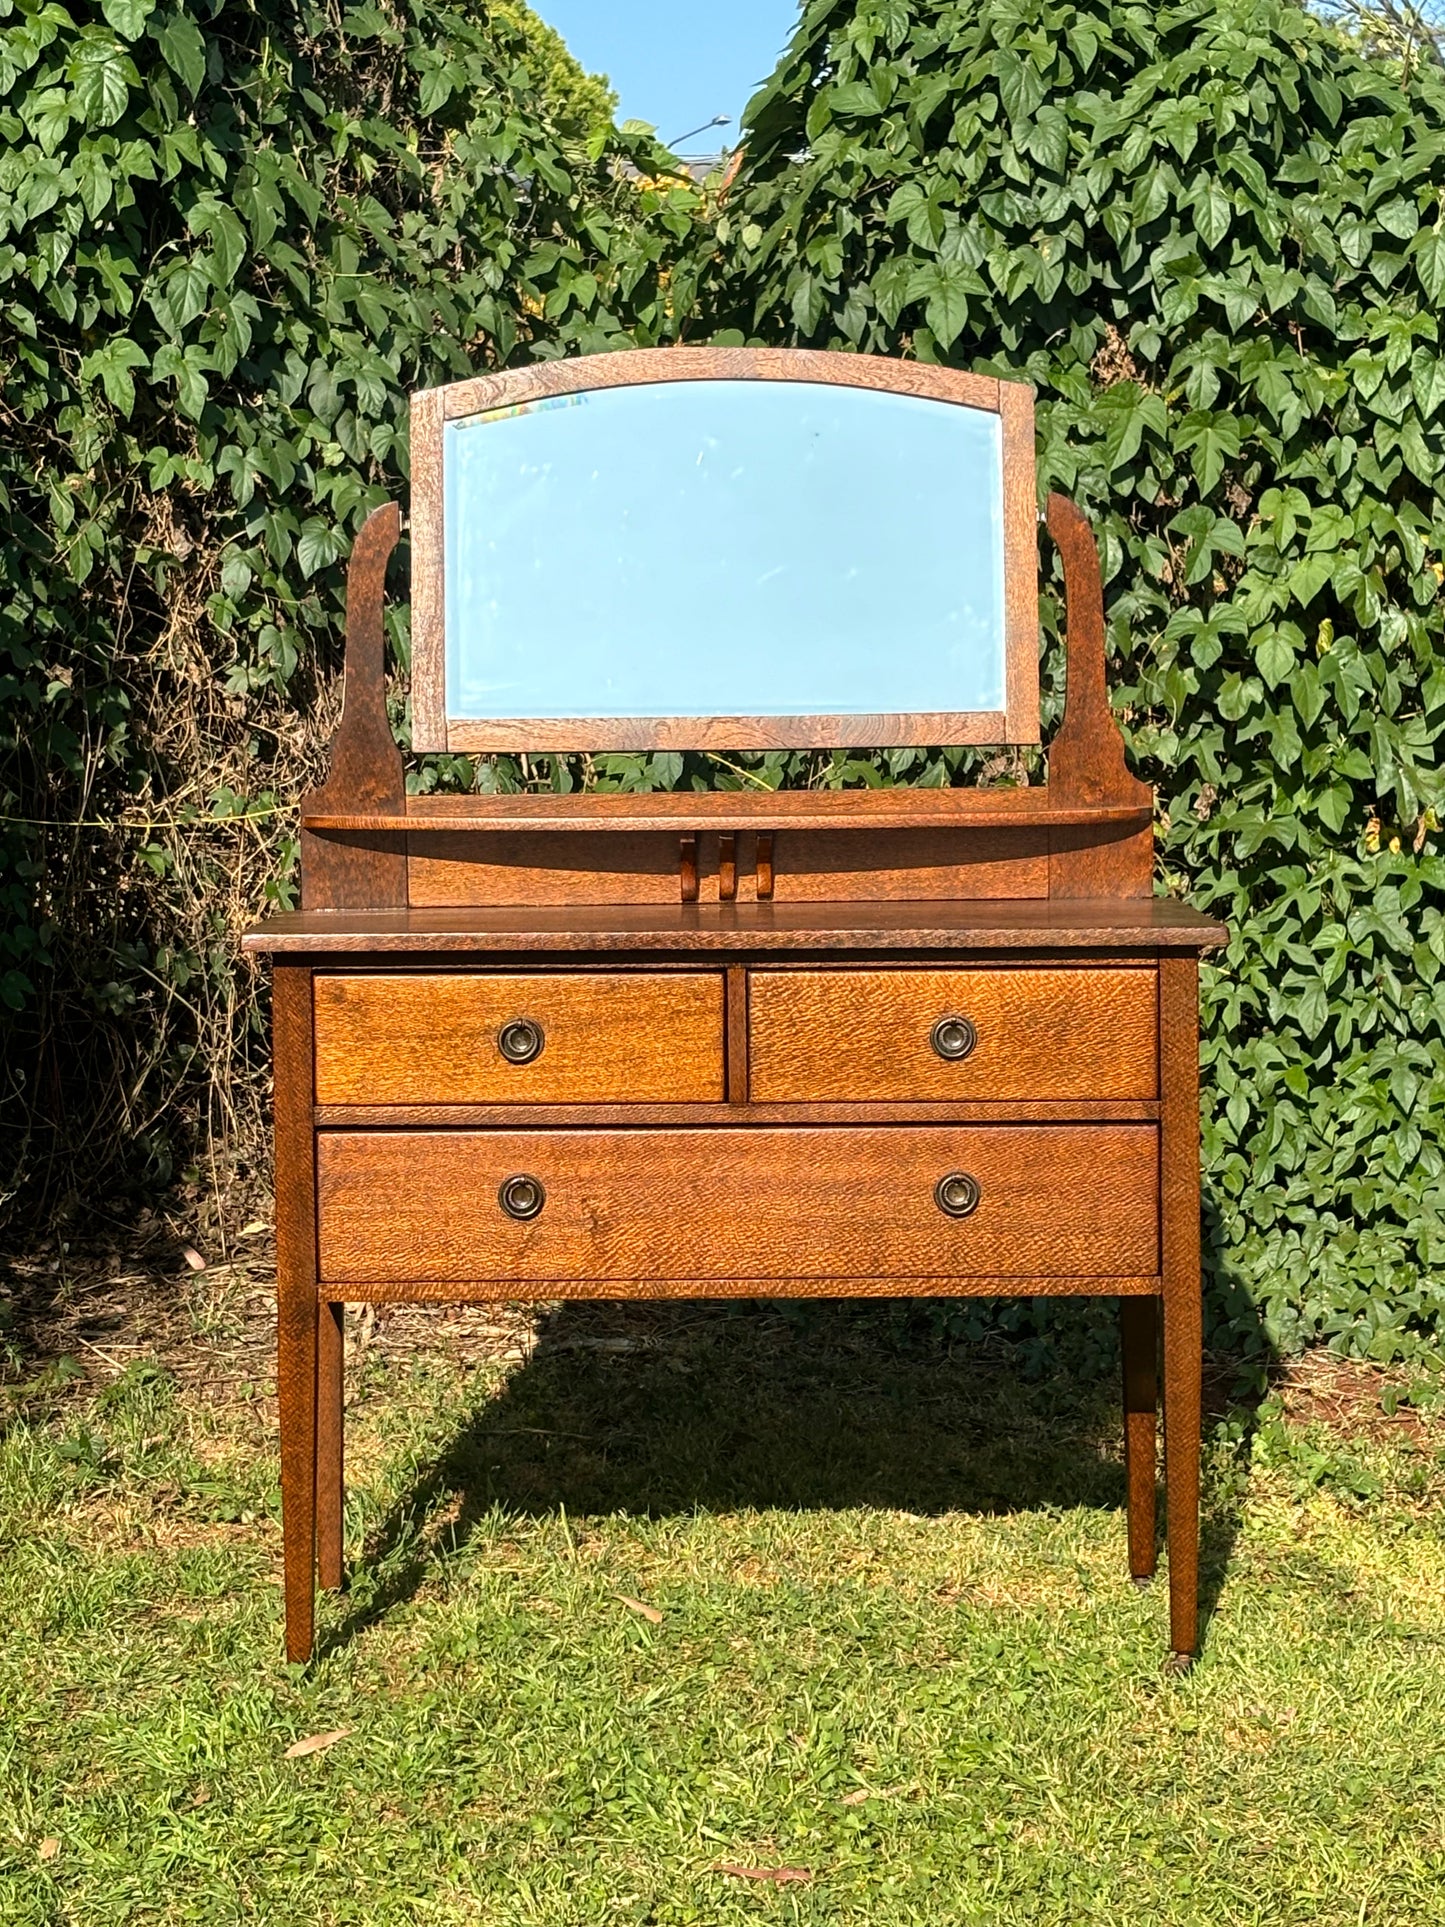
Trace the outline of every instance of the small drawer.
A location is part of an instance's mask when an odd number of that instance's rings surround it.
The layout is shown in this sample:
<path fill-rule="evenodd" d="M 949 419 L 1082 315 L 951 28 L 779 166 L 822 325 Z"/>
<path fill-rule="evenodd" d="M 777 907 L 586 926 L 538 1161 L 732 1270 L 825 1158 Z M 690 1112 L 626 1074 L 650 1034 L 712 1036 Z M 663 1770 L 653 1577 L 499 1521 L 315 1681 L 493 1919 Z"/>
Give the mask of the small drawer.
<path fill-rule="evenodd" d="M 1152 965 L 1104 967 L 755 971 L 749 977 L 749 1085 L 754 1102 L 1072 1099 L 1151 1100 L 1158 1096 L 1157 973 Z"/>
<path fill-rule="evenodd" d="M 1109 1290 L 1104 1279 L 1138 1290 L 1159 1271 L 1158 1134 L 1153 1124 L 507 1131 L 322 1131 L 317 1138 L 320 1276 L 326 1288 L 431 1286 L 530 1296 L 688 1295 L 767 1288 L 806 1295 L 835 1285 L 866 1295 L 968 1291 L 971 1279 L 1029 1280 L 1031 1289 Z"/>
<path fill-rule="evenodd" d="M 638 973 L 317 975 L 314 980 L 315 1084 L 317 1103 L 384 1105 L 495 1103 L 718 1102 L 724 1096 L 724 994 L 722 973 Z"/>

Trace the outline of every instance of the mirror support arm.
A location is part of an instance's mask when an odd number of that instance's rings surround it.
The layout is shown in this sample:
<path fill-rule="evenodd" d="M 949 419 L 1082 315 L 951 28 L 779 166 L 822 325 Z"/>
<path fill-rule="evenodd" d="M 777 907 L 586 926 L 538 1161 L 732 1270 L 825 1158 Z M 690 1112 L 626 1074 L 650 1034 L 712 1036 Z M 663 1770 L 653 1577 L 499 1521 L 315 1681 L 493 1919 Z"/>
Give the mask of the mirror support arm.
<path fill-rule="evenodd" d="M 333 739 L 330 767 L 325 784 L 302 799 L 303 828 L 301 835 L 302 907 L 308 909 L 404 907 L 407 900 L 405 836 L 405 782 L 402 758 L 387 715 L 383 610 L 387 564 L 401 532 L 399 505 L 388 502 L 372 512 L 355 539 L 347 576 L 347 617 L 342 716 Z M 315 832 L 304 827 L 305 815 L 329 810 L 398 817 L 398 833 Z"/>

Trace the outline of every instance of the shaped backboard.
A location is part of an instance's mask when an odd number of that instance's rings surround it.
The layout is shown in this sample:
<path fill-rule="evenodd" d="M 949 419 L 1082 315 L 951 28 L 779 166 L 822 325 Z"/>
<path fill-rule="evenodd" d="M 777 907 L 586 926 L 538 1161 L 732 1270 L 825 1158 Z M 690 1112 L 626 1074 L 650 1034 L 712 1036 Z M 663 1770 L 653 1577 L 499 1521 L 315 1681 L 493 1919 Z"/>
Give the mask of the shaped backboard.
<path fill-rule="evenodd" d="M 632 351 L 536 365 L 417 394 L 412 403 L 413 744 L 421 751 L 735 749 L 1029 742 L 1039 740 L 1036 523 L 1032 393 L 1027 385 L 870 356 L 807 351 L 706 348 Z"/>

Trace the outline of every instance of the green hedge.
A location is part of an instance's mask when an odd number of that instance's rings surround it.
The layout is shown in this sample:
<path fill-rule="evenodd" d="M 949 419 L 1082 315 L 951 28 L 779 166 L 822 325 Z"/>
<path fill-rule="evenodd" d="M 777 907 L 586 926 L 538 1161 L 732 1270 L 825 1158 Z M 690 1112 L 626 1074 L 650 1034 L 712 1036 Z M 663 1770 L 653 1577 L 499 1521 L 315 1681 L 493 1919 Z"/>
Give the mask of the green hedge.
<path fill-rule="evenodd" d="M 1275 1343 L 1325 1338 L 1384 1359 L 1436 1337 L 1445 1299 L 1440 1132 L 1445 1103 L 1440 737 L 1445 718 L 1442 585 L 1445 376 L 1437 322 L 1445 280 L 1445 77 L 1432 67 L 1402 78 L 1307 12 L 1275 0 L 1202 0 L 1150 8 L 1116 0 L 814 0 L 773 79 L 750 107 L 747 164 L 727 200 L 710 313 L 737 338 L 902 353 L 1031 378 L 1038 389 L 1041 481 L 1086 503 L 1102 530 L 1116 687 L 1136 767 L 1159 786 L 1158 883 L 1229 920 L 1234 941 L 1204 981 L 1206 1202 L 1215 1317 L 1243 1331 L 1258 1308 Z"/>
<path fill-rule="evenodd" d="M 1028 374 L 1039 392 L 1041 478 L 1089 505 L 1103 531 L 1116 685 L 1136 764 L 1160 788 L 1160 888 L 1189 892 L 1235 931 L 1205 983 L 1208 1225 L 1215 1326 L 1293 1346 L 1320 1336 L 1382 1358 L 1421 1349 L 1439 1336 L 1444 929 L 1438 844 L 1445 371 L 1436 330 L 1445 277 L 1445 81 L 1428 69 L 1403 78 L 1305 11 L 1266 0 L 1146 8 L 1097 0 L 817 0 L 753 110 L 745 166 L 718 206 L 667 180 L 661 150 L 604 129 L 519 7 L 458 9 L 417 0 L 332 13 L 279 0 L 105 0 L 100 9 L 0 2 L 0 373 L 7 412 L 0 481 L 12 539 L 0 560 L 0 882 L 16 1169 L 105 1170 L 116 1144 L 140 1144 L 161 1176 L 186 1140 L 247 1158 L 259 1147 L 265 1053 L 258 988 L 234 953 L 237 923 L 290 888 L 289 809 L 317 769 L 333 706 L 341 556 L 365 508 L 404 485 L 401 400 L 412 387 L 484 364 L 676 338 L 810 342 Z M 631 758 L 420 767 L 416 783 L 952 782 L 978 773 L 977 755 L 935 750 L 877 757 Z M 993 759 L 991 775 L 1029 774 L 1028 759 Z"/>
<path fill-rule="evenodd" d="M 641 184 L 665 159 L 650 138 L 596 125 L 601 95 L 515 3 L 497 10 L 404 0 L 334 9 L 292 0 L 104 0 L 100 6 L 0 0 L 0 505 L 8 524 L 0 568 L 0 1002 L 12 1013 L 6 1039 L 6 1186 L 49 1175 L 53 1195 L 94 1194 L 137 1147 L 158 1179 L 198 1145 L 254 1158 L 263 1145 L 264 1013 L 234 942 L 241 922 L 292 890 L 291 807 L 316 773 L 334 696 L 344 553 L 369 507 L 405 491 L 407 393 L 498 361 L 666 339 L 689 283 L 668 270 L 693 221 L 691 188 Z M 394 641 L 406 657 L 405 596 L 393 603 Z"/>

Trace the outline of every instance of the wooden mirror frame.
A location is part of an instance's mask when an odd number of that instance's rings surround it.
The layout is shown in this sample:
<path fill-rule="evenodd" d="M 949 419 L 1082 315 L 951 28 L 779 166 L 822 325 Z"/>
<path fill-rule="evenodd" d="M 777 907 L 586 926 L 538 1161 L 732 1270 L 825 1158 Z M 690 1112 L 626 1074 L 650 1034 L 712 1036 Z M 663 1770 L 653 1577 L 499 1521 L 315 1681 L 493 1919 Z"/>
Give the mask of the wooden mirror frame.
<path fill-rule="evenodd" d="M 859 354 L 786 349 L 681 347 L 627 351 L 534 364 L 417 393 L 411 403 L 412 681 L 413 748 L 419 752 L 730 750 L 1037 743 L 1039 739 L 1037 519 L 1032 387 L 946 368 Z M 555 396 L 669 381 L 798 381 L 879 390 L 995 414 L 1001 417 L 1005 628 L 1005 708 L 997 711 L 788 716 L 466 719 L 446 714 L 444 440 L 446 423 Z"/>

